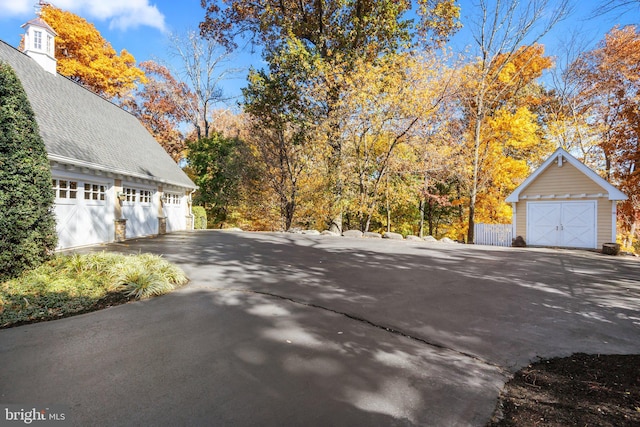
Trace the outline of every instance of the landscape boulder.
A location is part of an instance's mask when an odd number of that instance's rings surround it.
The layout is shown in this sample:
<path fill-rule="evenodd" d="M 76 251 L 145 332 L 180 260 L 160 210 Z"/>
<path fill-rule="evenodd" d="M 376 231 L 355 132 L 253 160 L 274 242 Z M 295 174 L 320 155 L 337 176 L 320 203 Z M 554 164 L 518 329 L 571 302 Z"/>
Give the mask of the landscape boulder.
<path fill-rule="evenodd" d="M 382 236 L 382 238 L 389 239 L 398 240 L 402 240 L 404 239 L 402 235 L 398 233 L 389 232 L 385 232 Z"/>
<path fill-rule="evenodd" d="M 436 243 L 439 241 L 436 238 L 430 235 L 426 236 L 422 239 L 426 242 L 432 243 Z"/>
<path fill-rule="evenodd" d="M 382 238 L 382 236 L 380 233 L 372 232 L 365 232 L 364 235 L 365 238 Z"/>
<path fill-rule="evenodd" d="M 324 230 L 321 234 L 320 232 L 321 235 L 326 236 L 332 236 L 334 237 L 341 236 L 337 233 L 329 230 Z"/>
<path fill-rule="evenodd" d="M 412 235 L 408 235 L 407 237 L 406 235 L 406 240 L 411 241 L 422 241 L 422 239 L 418 236 Z"/>
<path fill-rule="evenodd" d="M 347 230 L 342 233 L 344 237 L 361 238 L 363 237 L 363 233 L 359 230 Z"/>

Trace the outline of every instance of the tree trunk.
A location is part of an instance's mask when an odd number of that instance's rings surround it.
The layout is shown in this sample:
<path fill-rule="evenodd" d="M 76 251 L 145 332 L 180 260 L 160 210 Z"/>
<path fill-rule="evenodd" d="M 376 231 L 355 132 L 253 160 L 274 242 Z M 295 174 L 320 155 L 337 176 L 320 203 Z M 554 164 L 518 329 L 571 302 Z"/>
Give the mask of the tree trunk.
<path fill-rule="evenodd" d="M 475 207 L 477 199 L 479 175 L 480 163 L 481 128 L 483 116 L 482 114 L 483 108 L 483 102 L 482 97 L 479 97 L 477 106 L 474 130 L 474 150 L 472 179 L 469 203 L 468 231 L 467 234 L 467 243 L 471 244 L 474 243 Z"/>
<path fill-rule="evenodd" d="M 425 201 L 421 199 L 420 198 L 419 205 L 419 211 L 420 215 L 419 224 L 419 237 L 422 238 L 424 237 L 424 230 L 425 210 Z"/>
<path fill-rule="evenodd" d="M 429 235 L 434 236 L 434 228 L 433 207 L 433 201 L 429 199 L 428 206 L 428 219 Z"/>

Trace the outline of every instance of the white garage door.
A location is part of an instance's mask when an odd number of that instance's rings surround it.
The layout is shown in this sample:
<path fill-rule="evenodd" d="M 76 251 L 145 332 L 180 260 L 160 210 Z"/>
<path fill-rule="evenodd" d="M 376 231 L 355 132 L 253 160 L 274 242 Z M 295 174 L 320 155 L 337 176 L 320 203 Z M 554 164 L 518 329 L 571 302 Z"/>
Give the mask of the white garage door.
<path fill-rule="evenodd" d="M 596 201 L 577 201 L 575 202 L 528 202 L 527 207 L 527 244 L 541 246 L 554 246 L 584 248 L 596 248 Z"/>
<path fill-rule="evenodd" d="M 177 231 L 186 229 L 186 214 L 185 197 L 177 193 L 167 193 L 164 194 L 164 201 L 163 205 L 164 213 L 166 218 L 167 232 Z"/>
<path fill-rule="evenodd" d="M 158 209 L 155 199 L 157 194 L 152 189 L 129 186 L 123 186 L 124 199 L 122 205 L 122 215 L 127 220 L 126 225 L 126 238 L 131 238 L 157 234 L 158 232 Z"/>
<path fill-rule="evenodd" d="M 54 178 L 52 183 L 55 196 L 55 203 L 56 229 L 58 236 L 58 249 L 67 248 L 113 241 L 113 212 L 108 209 L 108 194 L 109 184 L 105 182 L 86 182 L 80 179 Z"/>

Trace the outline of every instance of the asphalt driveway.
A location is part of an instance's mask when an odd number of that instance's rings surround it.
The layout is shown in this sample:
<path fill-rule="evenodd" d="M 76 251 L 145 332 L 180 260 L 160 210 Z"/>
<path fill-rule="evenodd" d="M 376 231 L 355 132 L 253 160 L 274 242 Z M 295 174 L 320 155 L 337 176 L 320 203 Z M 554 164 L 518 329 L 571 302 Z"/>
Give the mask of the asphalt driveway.
<path fill-rule="evenodd" d="M 182 266 L 192 280 L 188 286 L 169 295 L 71 318 L 0 331 L 0 403 L 67 405 L 74 425 L 303 425 L 307 426 L 484 425 L 493 411 L 500 388 L 512 373 L 538 357 L 565 356 L 575 352 L 602 353 L 640 353 L 640 262 L 634 258 L 609 257 L 590 252 L 543 249 L 519 249 L 284 234 L 201 231 L 108 245 L 107 250 L 159 253 Z"/>

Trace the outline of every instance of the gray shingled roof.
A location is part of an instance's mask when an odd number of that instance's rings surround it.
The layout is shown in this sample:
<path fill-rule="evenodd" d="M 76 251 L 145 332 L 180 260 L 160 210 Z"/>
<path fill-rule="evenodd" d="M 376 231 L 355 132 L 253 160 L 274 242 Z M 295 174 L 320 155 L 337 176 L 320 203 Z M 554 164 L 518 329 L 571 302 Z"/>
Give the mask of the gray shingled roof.
<path fill-rule="evenodd" d="M 0 60 L 10 65 L 19 77 L 34 111 L 49 157 L 53 160 L 65 161 L 98 169 L 147 179 L 188 188 L 195 188 L 195 185 L 138 120 L 135 116 L 59 74 L 54 76 L 41 68 L 33 59 L 0 40 Z"/>

